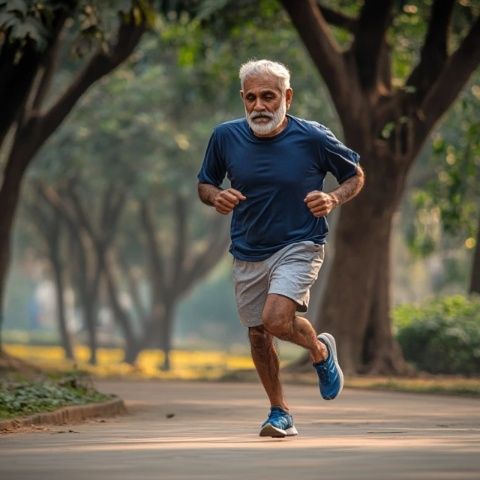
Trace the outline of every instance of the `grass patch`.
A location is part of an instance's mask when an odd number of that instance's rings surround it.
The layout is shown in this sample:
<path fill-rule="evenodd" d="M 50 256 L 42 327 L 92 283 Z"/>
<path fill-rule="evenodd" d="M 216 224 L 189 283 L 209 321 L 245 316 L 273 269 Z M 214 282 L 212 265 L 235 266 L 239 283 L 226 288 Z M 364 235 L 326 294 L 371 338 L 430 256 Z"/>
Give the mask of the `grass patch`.
<path fill-rule="evenodd" d="M 9 378 L 0 380 L 0 420 L 52 411 L 64 406 L 81 405 L 109 400 L 113 396 L 98 392 L 93 386 L 89 377 L 79 372 L 74 372 L 68 375 L 56 373 L 35 379 L 19 379 Z"/>

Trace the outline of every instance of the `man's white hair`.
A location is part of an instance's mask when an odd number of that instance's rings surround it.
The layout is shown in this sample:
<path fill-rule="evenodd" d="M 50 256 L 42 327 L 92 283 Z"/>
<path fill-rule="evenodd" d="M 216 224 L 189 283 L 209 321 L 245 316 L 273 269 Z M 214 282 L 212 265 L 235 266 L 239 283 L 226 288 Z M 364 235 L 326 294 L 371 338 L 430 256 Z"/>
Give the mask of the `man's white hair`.
<path fill-rule="evenodd" d="M 283 92 L 290 87 L 290 73 L 286 66 L 278 62 L 271 61 L 266 59 L 260 60 L 252 60 L 240 66 L 239 75 L 241 83 L 241 87 L 243 90 L 245 81 L 248 77 L 264 75 L 266 74 L 271 75 L 279 79 Z"/>

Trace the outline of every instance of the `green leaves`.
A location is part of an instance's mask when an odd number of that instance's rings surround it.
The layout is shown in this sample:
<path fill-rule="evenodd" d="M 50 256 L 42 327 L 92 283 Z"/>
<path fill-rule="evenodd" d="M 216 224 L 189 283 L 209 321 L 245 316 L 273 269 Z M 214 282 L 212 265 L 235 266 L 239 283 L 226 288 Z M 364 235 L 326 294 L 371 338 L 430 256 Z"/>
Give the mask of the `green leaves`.
<path fill-rule="evenodd" d="M 433 373 L 477 375 L 480 370 L 480 297 L 467 298 L 459 295 L 436 299 L 419 305 L 404 305 L 396 308 L 393 313 L 394 321 L 398 331 L 397 336 L 406 358 L 421 370 Z"/>
<path fill-rule="evenodd" d="M 0 418 L 6 418 L 16 416 L 23 416 L 39 412 L 48 411 L 67 405 L 78 405 L 109 400 L 111 396 L 103 394 L 95 390 L 88 379 L 77 374 L 71 374 L 56 380 L 42 379 L 31 381 L 25 381 L 14 382 L 4 380 L 0 382 Z"/>
<path fill-rule="evenodd" d="M 421 256 L 429 255 L 445 241 L 445 236 L 464 248 L 471 249 L 476 245 L 474 238 L 480 215 L 480 89 L 478 85 L 479 79 L 478 74 L 452 109 L 449 117 L 433 136 L 431 152 L 427 167 L 432 173 L 428 181 L 412 191 L 411 198 L 414 210 L 414 218 L 407 235 L 407 240 L 412 251 Z"/>
<path fill-rule="evenodd" d="M 43 20 L 45 18 L 42 14 L 43 7 L 40 1 L 32 6 L 28 5 L 32 2 L 28 2 L 21 0 L 14 0 L 0 3 L 0 31 L 4 33 L 8 42 L 12 43 L 16 42 L 23 44 L 28 41 L 34 42 L 37 50 L 41 51 L 46 48 L 49 35 L 48 29 Z"/>

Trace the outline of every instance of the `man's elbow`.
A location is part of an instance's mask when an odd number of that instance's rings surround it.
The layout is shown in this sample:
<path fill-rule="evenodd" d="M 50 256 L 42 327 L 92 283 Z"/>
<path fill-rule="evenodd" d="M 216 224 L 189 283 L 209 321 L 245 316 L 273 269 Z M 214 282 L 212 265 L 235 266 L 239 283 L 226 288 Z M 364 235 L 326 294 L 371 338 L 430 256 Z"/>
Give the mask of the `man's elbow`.
<path fill-rule="evenodd" d="M 207 204 L 209 204 L 206 199 L 206 184 L 199 182 L 197 186 L 197 191 L 198 197 L 202 203 L 209 205 Z"/>
<path fill-rule="evenodd" d="M 360 191 L 363 187 L 365 183 L 365 174 L 363 168 L 358 165 L 357 164 L 356 173 L 356 177 L 358 185 L 358 191 Z"/>

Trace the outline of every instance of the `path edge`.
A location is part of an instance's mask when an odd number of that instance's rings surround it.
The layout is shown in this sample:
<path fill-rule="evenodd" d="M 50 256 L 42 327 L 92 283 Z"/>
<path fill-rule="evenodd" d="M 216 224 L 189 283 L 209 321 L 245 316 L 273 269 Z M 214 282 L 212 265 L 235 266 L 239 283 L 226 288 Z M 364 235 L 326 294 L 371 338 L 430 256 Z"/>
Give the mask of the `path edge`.
<path fill-rule="evenodd" d="M 98 417 L 111 417 L 127 413 L 127 409 L 123 400 L 119 398 L 115 398 L 104 402 L 83 405 L 67 406 L 51 412 L 40 413 L 25 417 L 16 418 L 0 421 L 0 433 L 7 433 L 12 432 L 23 427 L 29 427 L 35 425 L 59 425 L 73 423 L 79 423 L 86 420 Z"/>

